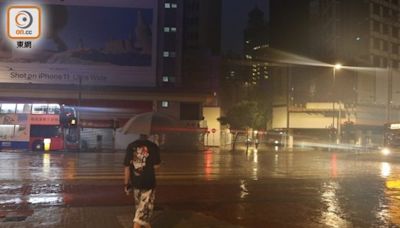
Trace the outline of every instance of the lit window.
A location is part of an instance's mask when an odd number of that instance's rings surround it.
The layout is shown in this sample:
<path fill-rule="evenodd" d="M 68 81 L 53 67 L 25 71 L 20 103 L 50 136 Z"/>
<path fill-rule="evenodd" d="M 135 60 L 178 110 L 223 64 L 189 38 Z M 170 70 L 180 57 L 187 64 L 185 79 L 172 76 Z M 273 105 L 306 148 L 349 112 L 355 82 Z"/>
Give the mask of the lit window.
<path fill-rule="evenodd" d="M 171 4 L 169 3 L 165 3 L 164 7 L 167 8 L 171 8 Z"/>
<path fill-rule="evenodd" d="M 30 113 L 31 111 L 31 105 L 29 104 L 17 104 L 17 113 Z"/>
<path fill-rule="evenodd" d="M 166 51 L 163 52 L 163 57 L 176 57 L 176 52 L 174 52 L 170 51 L 172 52 Z"/>
<path fill-rule="evenodd" d="M 14 133 L 15 125 L 7 125 L 3 124 L 2 126 L 1 124 L 0 131 L 0 139 L 5 140 L 11 140 L 14 136 L 15 135 Z"/>
<path fill-rule="evenodd" d="M 2 104 L 1 107 L 1 113 L 15 113 L 16 109 L 16 104 Z"/>
<path fill-rule="evenodd" d="M 162 81 L 165 82 L 169 82 L 169 77 L 167 76 L 163 76 Z"/>
<path fill-rule="evenodd" d="M 177 4 L 176 3 L 172 3 L 171 6 L 171 8 L 177 8 Z"/>
<path fill-rule="evenodd" d="M 176 32 L 177 31 L 176 27 L 164 27 L 164 32 L 168 32 L 166 33 L 171 32 Z"/>
<path fill-rule="evenodd" d="M 47 114 L 48 105 L 46 104 L 33 104 L 32 107 L 32 114 Z"/>
<path fill-rule="evenodd" d="M 48 114 L 60 114 L 60 106 L 57 104 L 49 104 L 48 107 Z"/>
<path fill-rule="evenodd" d="M 162 100 L 161 105 L 163 108 L 168 108 L 169 106 L 169 102 L 167 101 L 163 101 Z"/>

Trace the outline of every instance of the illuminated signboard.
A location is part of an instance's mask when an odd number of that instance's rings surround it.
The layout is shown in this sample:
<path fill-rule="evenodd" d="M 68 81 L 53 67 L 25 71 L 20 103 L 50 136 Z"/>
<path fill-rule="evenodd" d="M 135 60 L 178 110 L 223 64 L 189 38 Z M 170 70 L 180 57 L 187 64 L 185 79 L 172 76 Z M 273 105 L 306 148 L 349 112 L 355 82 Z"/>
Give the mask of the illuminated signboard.
<path fill-rule="evenodd" d="M 58 125 L 60 124 L 60 120 L 59 115 L 30 115 L 30 124 L 33 125 Z"/>
<path fill-rule="evenodd" d="M 400 129 L 400 123 L 396 123 L 398 124 L 390 124 L 390 129 L 394 130 L 399 129 Z"/>

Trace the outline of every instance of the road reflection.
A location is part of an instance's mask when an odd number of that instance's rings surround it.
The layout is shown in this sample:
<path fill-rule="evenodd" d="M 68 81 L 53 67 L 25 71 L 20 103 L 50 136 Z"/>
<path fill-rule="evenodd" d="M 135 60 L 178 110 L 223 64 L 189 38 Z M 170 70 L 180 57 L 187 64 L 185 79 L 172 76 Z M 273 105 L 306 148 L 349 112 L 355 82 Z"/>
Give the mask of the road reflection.
<path fill-rule="evenodd" d="M 331 176 L 332 178 L 336 178 L 337 176 L 337 158 L 336 153 L 333 153 L 331 157 Z"/>
<path fill-rule="evenodd" d="M 386 178 L 385 187 L 385 193 L 386 199 L 382 202 L 381 202 L 383 210 L 379 215 L 383 218 L 385 218 L 393 224 L 400 225 L 400 171 L 396 165 L 397 170 L 392 170 L 392 165 L 387 162 L 382 162 L 381 167 L 381 177 Z"/>
<path fill-rule="evenodd" d="M 253 180 L 258 180 L 258 173 L 259 175 L 258 164 L 259 160 L 258 159 L 258 155 L 259 151 L 257 149 L 253 148 L 246 152 L 246 157 L 248 162 L 249 160 L 249 170 L 251 171 L 250 178 Z"/>
<path fill-rule="evenodd" d="M 382 162 L 381 165 L 381 177 L 386 178 L 390 176 L 391 172 L 391 165 L 387 162 Z"/>
<path fill-rule="evenodd" d="M 246 197 L 249 193 L 249 192 L 246 185 L 246 181 L 244 180 L 240 180 L 240 199 L 245 199 Z"/>
<path fill-rule="evenodd" d="M 270 222 L 272 228 L 283 224 L 278 222 L 293 220 L 293 224 L 304 227 L 395 227 L 400 225 L 400 168 L 397 160 L 382 160 L 378 157 L 340 152 L 313 151 L 307 152 L 268 151 L 251 149 L 247 152 L 221 151 L 214 149 L 200 152 L 161 154 L 163 162 L 158 176 L 161 200 L 166 187 L 179 194 L 165 194 L 163 200 L 174 206 L 174 198 L 181 200 L 181 205 L 195 207 L 206 210 L 210 213 L 221 214 L 246 227 L 256 227 L 264 222 Z M 0 153 L 0 205 L 7 208 L 82 204 L 89 205 L 95 201 L 112 205 L 117 201 L 111 197 L 120 193 L 120 184 L 122 180 L 122 162 L 124 154 L 98 154 L 94 153 L 80 154 L 34 154 Z M 105 181 L 94 191 L 93 185 L 100 181 Z M 195 183 L 196 187 L 190 188 Z M 125 200 L 122 195 L 121 201 Z"/>
<path fill-rule="evenodd" d="M 321 223 L 331 227 L 351 227 L 355 224 L 369 224 L 375 227 L 397 227 L 400 223 L 400 186 L 399 169 L 395 170 L 394 167 L 399 165 L 388 162 L 376 162 L 376 167 L 373 162 L 363 162 L 364 166 L 359 166 L 358 162 L 352 164 L 342 158 L 336 154 L 332 154 L 331 159 L 331 180 L 324 183 L 321 187 L 321 202 L 326 205 L 326 210 L 322 210 L 321 219 Z M 353 175 L 346 178 L 347 179 L 338 178 L 339 174 Z M 358 174 L 353 172 L 358 170 Z"/>
<path fill-rule="evenodd" d="M 63 156 L 46 153 L 36 156 L 30 156 L 24 157 L 19 154 L 12 154 L 6 155 L 6 159 L 4 159 L 4 154 L 1 165 L 3 171 L 1 175 L 2 182 L 0 187 L 1 195 L 0 203 L 3 204 L 38 205 L 42 204 L 51 205 L 61 205 L 64 203 L 63 196 L 63 189 L 60 180 L 62 180 L 64 176 L 63 162 L 64 162 Z M 22 182 L 20 184 L 10 183 L 10 181 Z"/>
<path fill-rule="evenodd" d="M 210 180 L 212 179 L 213 167 L 213 163 L 212 165 L 213 159 L 213 152 L 212 150 L 208 150 L 204 152 L 204 171 L 206 180 Z"/>
<path fill-rule="evenodd" d="M 337 182 L 333 180 L 323 184 L 322 188 L 321 201 L 326 205 L 326 209 L 322 211 L 321 219 L 321 223 L 326 225 L 330 227 L 347 227 L 347 221 L 342 218 L 343 216 L 343 212 L 340 206 L 339 201 L 337 196 L 337 192 L 340 186 Z"/>
<path fill-rule="evenodd" d="M 323 183 L 322 187 L 321 196 L 321 202 L 326 205 L 326 209 L 322 211 L 321 218 L 321 223 L 326 225 L 330 227 L 344 227 L 348 225 L 346 221 L 342 218 L 344 214 L 340 205 L 337 193 L 340 187 L 340 183 L 335 180 L 338 174 L 337 157 L 337 153 L 332 153 L 330 161 L 330 166 L 331 170 L 330 174 L 332 179 L 327 182 Z"/>
<path fill-rule="evenodd" d="M 76 160 L 74 160 L 70 159 L 66 161 L 66 166 L 65 166 L 63 175 L 64 179 L 69 180 L 74 180 L 76 175 Z"/>
<path fill-rule="evenodd" d="M 43 154 L 43 175 L 48 178 L 51 178 L 49 177 L 50 169 L 50 162 L 51 164 L 50 159 L 51 155 L 49 154 Z"/>

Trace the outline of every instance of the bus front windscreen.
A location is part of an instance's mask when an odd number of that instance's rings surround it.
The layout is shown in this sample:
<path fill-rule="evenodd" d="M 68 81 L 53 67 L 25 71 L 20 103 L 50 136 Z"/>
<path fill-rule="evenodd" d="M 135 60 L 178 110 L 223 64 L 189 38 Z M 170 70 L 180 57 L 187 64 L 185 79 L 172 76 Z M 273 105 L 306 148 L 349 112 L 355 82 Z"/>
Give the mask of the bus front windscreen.
<path fill-rule="evenodd" d="M 59 136 L 61 135 L 61 129 L 59 126 L 49 125 L 32 125 L 30 131 L 30 136 L 33 137 L 42 137 L 49 138 Z"/>

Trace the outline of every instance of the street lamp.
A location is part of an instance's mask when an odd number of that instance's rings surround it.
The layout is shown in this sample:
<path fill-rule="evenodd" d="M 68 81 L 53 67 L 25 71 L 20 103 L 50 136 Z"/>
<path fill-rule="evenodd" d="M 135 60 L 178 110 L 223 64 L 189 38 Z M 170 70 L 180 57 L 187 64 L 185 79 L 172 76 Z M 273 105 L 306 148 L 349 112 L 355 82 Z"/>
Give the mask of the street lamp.
<path fill-rule="evenodd" d="M 290 129 L 290 111 L 291 93 L 292 90 L 291 85 L 291 81 L 292 69 L 290 65 L 289 65 L 287 69 L 287 83 L 286 108 L 286 137 L 286 148 L 290 148 L 290 150 L 293 146 L 293 144 L 292 135 Z"/>
<path fill-rule="evenodd" d="M 342 67 L 342 65 L 338 63 L 334 65 L 333 70 L 333 83 L 332 87 L 333 87 L 332 92 L 333 102 L 332 101 L 333 112 L 332 127 L 334 130 L 335 122 L 335 111 L 336 93 L 335 87 L 336 87 L 335 83 L 336 79 L 336 70 L 340 70 Z M 337 128 L 336 137 L 336 142 L 337 144 L 340 143 L 340 139 L 341 129 L 340 124 L 341 126 L 340 119 L 340 102 L 338 102 L 339 104 L 339 112 Z"/>
<path fill-rule="evenodd" d="M 342 67 L 342 65 L 338 63 L 334 65 L 333 70 L 333 85 L 335 85 L 336 71 L 336 70 L 340 70 Z"/>

